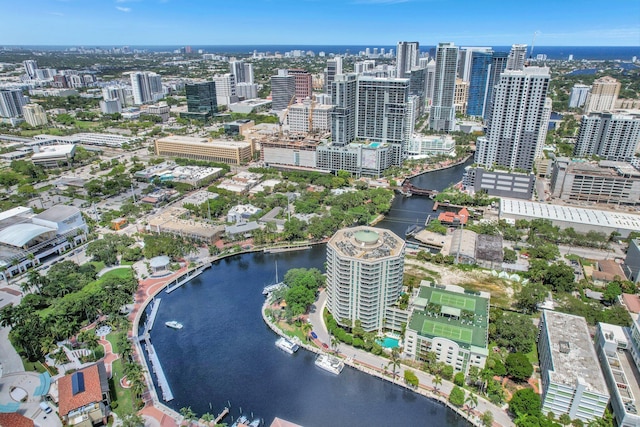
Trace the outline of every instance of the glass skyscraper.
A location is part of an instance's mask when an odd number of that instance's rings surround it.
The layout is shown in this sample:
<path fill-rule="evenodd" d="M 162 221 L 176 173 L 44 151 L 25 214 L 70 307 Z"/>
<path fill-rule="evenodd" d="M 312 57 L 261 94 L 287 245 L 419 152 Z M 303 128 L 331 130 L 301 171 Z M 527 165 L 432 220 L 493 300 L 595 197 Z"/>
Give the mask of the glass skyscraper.
<path fill-rule="evenodd" d="M 489 76 L 489 72 L 491 68 L 493 53 L 487 52 L 473 51 L 471 61 L 471 68 L 469 80 L 469 90 L 466 114 L 470 116 L 476 116 L 480 117 L 484 115 L 485 100 L 489 88 L 488 84 Z"/>

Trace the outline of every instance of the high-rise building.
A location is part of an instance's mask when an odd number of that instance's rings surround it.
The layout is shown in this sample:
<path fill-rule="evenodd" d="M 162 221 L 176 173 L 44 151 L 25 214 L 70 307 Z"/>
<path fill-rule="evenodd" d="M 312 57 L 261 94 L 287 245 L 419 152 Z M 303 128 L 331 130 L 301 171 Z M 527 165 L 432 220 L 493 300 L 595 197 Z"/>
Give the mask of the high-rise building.
<path fill-rule="evenodd" d="M 406 42 L 402 41 L 397 43 L 396 64 L 396 77 L 403 78 L 408 77 L 408 75 L 412 70 L 414 68 L 418 66 L 418 60 L 420 55 L 419 42 Z"/>
<path fill-rule="evenodd" d="M 33 60 L 26 60 L 22 62 L 25 70 L 25 72 L 29 79 L 35 79 L 36 77 L 36 71 L 38 68 L 37 61 Z"/>
<path fill-rule="evenodd" d="M 235 75 L 228 73 L 227 74 L 214 76 L 212 79 L 215 82 L 216 100 L 218 106 L 223 105 L 227 105 L 238 102 L 239 98 L 238 99 L 236 84 Z"/>
<path fill-rule="evenodd" d="M 458 56 L 458 48 L 452 43 L 439 43 L 436 54 L 436 62 L 435 79 L 432 103 L 430 110 L 429 123 L 430 130 L 441 131 L 453 131 L 455 127 L 455 107 L 454 103 L 455 91 L 455 84 Z"/>
<path fill-rule="evenodd" d="M 523 70 L 526 60 L 527 44 L 514 44 L 511 49 L 508 58 L 506 69 L 509 70 Z"/>
<path fill-rule="evenodd" d="M 435 83 L 435 75 L 436 65 L 434 60 L 430 59 L 426 66 L 426 79 L 425 86 L 426 93 L 425 95 L 427 102 L 432 102 Z"/>
<path fill-rule="evenodd" d="M 469 65 L 469 76 L 467 81 L 469 82 L 469 90 L 466 114 L 470 116 L 481 117 L 484 115 L 485 102 L 489 88 L 489 76 L 492 64 L 493 55 L 493 51 L 472 51 L 470 55 L 464 57 L 470 56 Z"/>
<path fill-rule="evenodd" d="M 477 139 L 475 161 L 480 165 L 490 168 L 496 165 L 509 168 L 523 170 L 528 172 L 532 170 L 536 155 L 539 151 L 540 135 L 542 128 L 548 126 L 548 119 L 544 123 L 546 102 L 550 76 L 548 67 L 528 67 L 521 70 L 507 70 L 501 74 L 499 83 L 495 86 L 492 111 L 491 117 L 487 124 L 487 132 L 485 136 Z"/>
<path fill-rule="evenodd" d="M 459 78 L 466 82 L 470 81 L 471 73 L 472 69 L 473 55 L 477 53 L 491 53 L 492 49 L 488 47 L 461 47 L 459 51 L 459 55 L 457 73 L 458 78 Z"/>
<path fill-rule="evenodd" d="M 254 99 L 258 97 L 258 85 L 254 83 L 238 83 L 236 86 L 236 91 L 238 98 L 246 100 L 249 99 Z"/>
<path fill-rule="evenodd" d="M 617 100 L 621 86 L 620 82 L 613 78 L 608 76 L 605 76 L 594 81 L 590 91 L 586 98 L 584 110 L 586 115 L 593 112 L 600 112 L 609 111 L 613 109 Z"/>
<path fill-rule="evenodd" d="M 419 99 L 415 101 L 416 110 L 416 114 L 419 116 L 423 115 L 425 111 L 426 95 L 427 73 L 427 68 L 414 68 L 408 75 L 410 82 L 409 93 L 411 96 L 415 96 L 419 98 Z"/>
<path fill-rule="evenodd" d="M 0 117 L 10 118 L 22 116 L 23 112 L 23 108 L 28 102 L 28 98 L 23 95 L 21 90 L 17 89 L 2 89 L 0 92 Z"/>
<path fill-rule="evenodd" d="M 633 114 L 593 113 L 582 117 L 579 131 L 574 150 L 574 155 L 584 157 L 595 155 L 608 160 L 621 161 L 631 161 L 634 157 L 640 141 L 640 115 Z"/>
<path fill-rule="evenodd" d="M 331 97 L 335 106 L 332 115 L 331 127 L 332 137 L 332 141 L 334 145 L 344 145 L 352 142 L 355 138 L 356 114 L 357 82 L 357 74 L 337 74 L 331 88 Z"/>
<path fill-rule="evenodd" d="M 456 113 L 465 114 L 467 107 L 469 92 L 469 82 L 465 81 L 461 79 L 456 79 L 454 100 L 454 104 Z"/>
<path fill-rule="evenodd" d="M 352 327 L 359 321 L 365 332 L 382 331 L 387 309 L 397 302 L 402 290 L 405 241 L 389 231 L 362 226 L 337 231 L 327 244 L 326 275 L 327 309 L 341 326 Z"/>
<path fill-rule="evenodd" d="M 312 94 L 312 75 L 308 71 L 301 69 L 288 69 L 288 74 L 294 76 L 295 88 L 295 95 L 299 100 L 303 100 L 307 98 L 311 98 Z"/>
<path fill-rule="evenodd" d="M 135 105 L 139 105 L 149 103 L 156 102 L 164 96 L 161 78 L 161 76 L 152 72 L 135 72 L 130 75 L 133 95 Z"/>
<path fill-rule="evenodd" d="M 102 89 L 102 95 L 105 100 L 119 99 L 121 107 L 129 106 L 132 105 L 131 98 L 132 96 L 131 91 L 128 87 L 122 86 L 107 86 Z"/>
<path fill-rule="evenodd" d="M 331 126 L 331 112 L 334 106 L 318 104 L 310 99 L 306 99 L 301 103 L 295 104 L 290 107 L 286 119 L 289 126 L 289 132 L 294 133 L 323 132 L 330 130 Z"/>
<path fill-rule="evenodd" d="M 214 115 L 217 111 L 217 105 L 216 84 L 212 80 L 211 82 L 206 82 L 191 84 L 186 84 L 185 87 L 187 102 L 187 110 L 190 115 L 199 115 L 205 119 Z"/>
<path fill-rule="evenodd" d="M 489 71 L 487 87 L 483 110 L 483 119 L 486 121 L 490 119 L 493 102 L 493 97 L 495 86 L 499 81 L 502 73 L 506 68 L 508 57 L 508 53 L 504 52 L 494 52 L 492 56 L 491 66 Z"/>
<path fill-rule="evenodd" d="M 230 61 L 229 64 L 230 69 L 230 73 L 234 75 L 236 83 L 241 83 L 245 82 L 245 74 L 244 61 L 238 60 L 236 61 Z"/>
<path fill-rule="evenodd" d="M 294 75 L 290 75 L 287 70 L 279 69 L 277 75 L 271 77 L 272 107 L 273 111 L 281 111 L 285 109 L 295 101 L 296 95 L 295 79 Z"/>
<path fill-rule="evenodd" d="M 590 89 L 590 86 L 578 83 L 573 86 L 570 93 L 569 102 L 569 108 L 578 108 L 582 107 L 585 103 Z"/>
<path fill-rule="evenodd" d="M 23 108 L 23 114 L 26 122 L 30 125 L 35 127 L 40 126 L 47 125 L 48 121 L 46 113 L 44 109 L 41 105 L 37 104 L 26 104 Z"/>
<path fill-rule="evenodd" d="M 325 93 L 330 93 L 331 91 L 332 84 L 335 78 L 335 76 L 343 73 L 342 61 L 342 57 L 338 56 L 327 60 L 327 66 L 324 73 L 325 77 L 324 81 L 325 89 Z"/>
<path fill-rule="evenodd" d="M 107 98 L 99 102 L 102 114 L 109 114 L 122 113 L 122 105 L 120 99 L 116 98 L 112 99 Z"/>

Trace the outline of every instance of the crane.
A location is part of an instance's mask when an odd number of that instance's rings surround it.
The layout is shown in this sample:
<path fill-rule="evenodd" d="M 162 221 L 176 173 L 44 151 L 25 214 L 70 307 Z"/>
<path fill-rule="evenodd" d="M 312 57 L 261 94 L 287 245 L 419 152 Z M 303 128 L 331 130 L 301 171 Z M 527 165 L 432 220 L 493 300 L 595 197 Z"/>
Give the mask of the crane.
<path fill-rule="evenodd" d="M 537 37 L 540 33 L 540 31 L 535 31 L 533 35 L 533 36 L 530 53 L 529 58 L 531 60 L 533 59 L 533 55 L 535 43 L 535 41 Z"/>
<path fill-rule="evenodd" d="M 313 132 L 313 113 L 315 104 L 313 100 L 311 100 L 310 103 L 309 113 L 308 122 L 308 132 L 311 133 Z"/>
<path fill-rule="evenodd" d="M 279 136 L 282 137 L 282 127 L 285 122 L 289 112 L 289 110 L 291 106 L 294 102 L 296 98 L 296 95 L 294 94 L 289 102 L 287 107 L 284 111 L 282 117 L 279 122 Z"/>

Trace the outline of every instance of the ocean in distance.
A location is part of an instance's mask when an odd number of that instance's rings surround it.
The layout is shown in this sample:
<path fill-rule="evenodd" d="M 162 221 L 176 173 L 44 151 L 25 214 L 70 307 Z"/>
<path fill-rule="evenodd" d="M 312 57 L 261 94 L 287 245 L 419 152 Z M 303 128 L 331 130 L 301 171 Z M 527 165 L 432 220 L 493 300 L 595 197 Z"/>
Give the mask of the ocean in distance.
<path fill-rule="evenodd" d="M 206 53 L 235 54 L 249 54 L 255 52 L 278 52 L 282 53 L 294 50 L 312 51 L 316 54 L 323 52 L 327 54 L 356 54 L 369 48 L 372 53 L 374 48 L 384 48 L 386 53 L 391 49 L 397 50 L 395 45 L 378 46 L 374 45 L 270 45 L 194 45 L 190 46 L 196 53 L 200 48 Z M 535 46 L 533 54 L 544 54 L 551 60 L 567 59 L 569 55 L 573 55 L 574 60 L 618 60 L 630 61 L 633 56 L 640 57 L 640 47 L 636 46 Z M 185 45 L 160 45 L 154 46 L 130 45 L 130 49 L 143 49 L 153 52 L 171 52 Z M 79 46 L 51 46 L 41 45 L 39 46 L 8 46 L 6 47 L 41 50 L 50 50 L 54 51 L 63 50 Z M 510 46 L 493 46 L 494 51 L 502 51 L 506 52 L 510 51 Z M 90 45 L 84 48 L 93 48 L 98 47 L 106 49 L 120 46 L 105 45 L 99 46 Z M 426 52 L 436 47 L 429 45 L 420 45 L 421 51 Z"/>

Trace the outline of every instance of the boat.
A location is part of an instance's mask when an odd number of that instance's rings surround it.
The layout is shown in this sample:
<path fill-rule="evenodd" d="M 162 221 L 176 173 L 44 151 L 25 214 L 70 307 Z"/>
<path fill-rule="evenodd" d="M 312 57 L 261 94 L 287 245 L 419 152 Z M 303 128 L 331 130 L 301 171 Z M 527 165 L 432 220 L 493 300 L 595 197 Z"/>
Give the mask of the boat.
<path fill-rule="evenodd" d="M 232 427 L 247 426 L 248 426 L 249 421 L 247 417 L 243 415 L 241 415 L 232 425 Z"/>
<path fill-rule="evenodd" d="M 280 282 L 278 278 L 278 271 L 277 260 L 275 266 L 276 270 L 275 283 L 264 287 L 262 293 L 264 295 L 268 295 L 273 292 L 285 286 L 284 282 Z"/>
<path fill-rule="evenodd" d="M 296 352 L 299 348 L 299 346 L 295 343 L 284 337 L 280 337 L 275 343 L 276 346 L 282 350 L 290 354 L 292 354 Z"/>
<path fill-rule="evenodd" d="M 315 365 L 329 372 L 333 373 L 337 375 L 340 374 L 344 367 L 344 362 L 338 358 L 327 354 L 319 354 L 315 361 Z"/>
<path fill-rule="evenodd" d="M 170 321 L 165 322 L 165 325 L 168 327 L 175 329 L 181 329 L 183 328 L 183 324 L 174 320 Z"/>
<path fill-rule="evenodd" d="M 260 418 L 256 418 L 249 423 L 249 427 L 258 427 L 262 425 L 262 419 Z"/>

